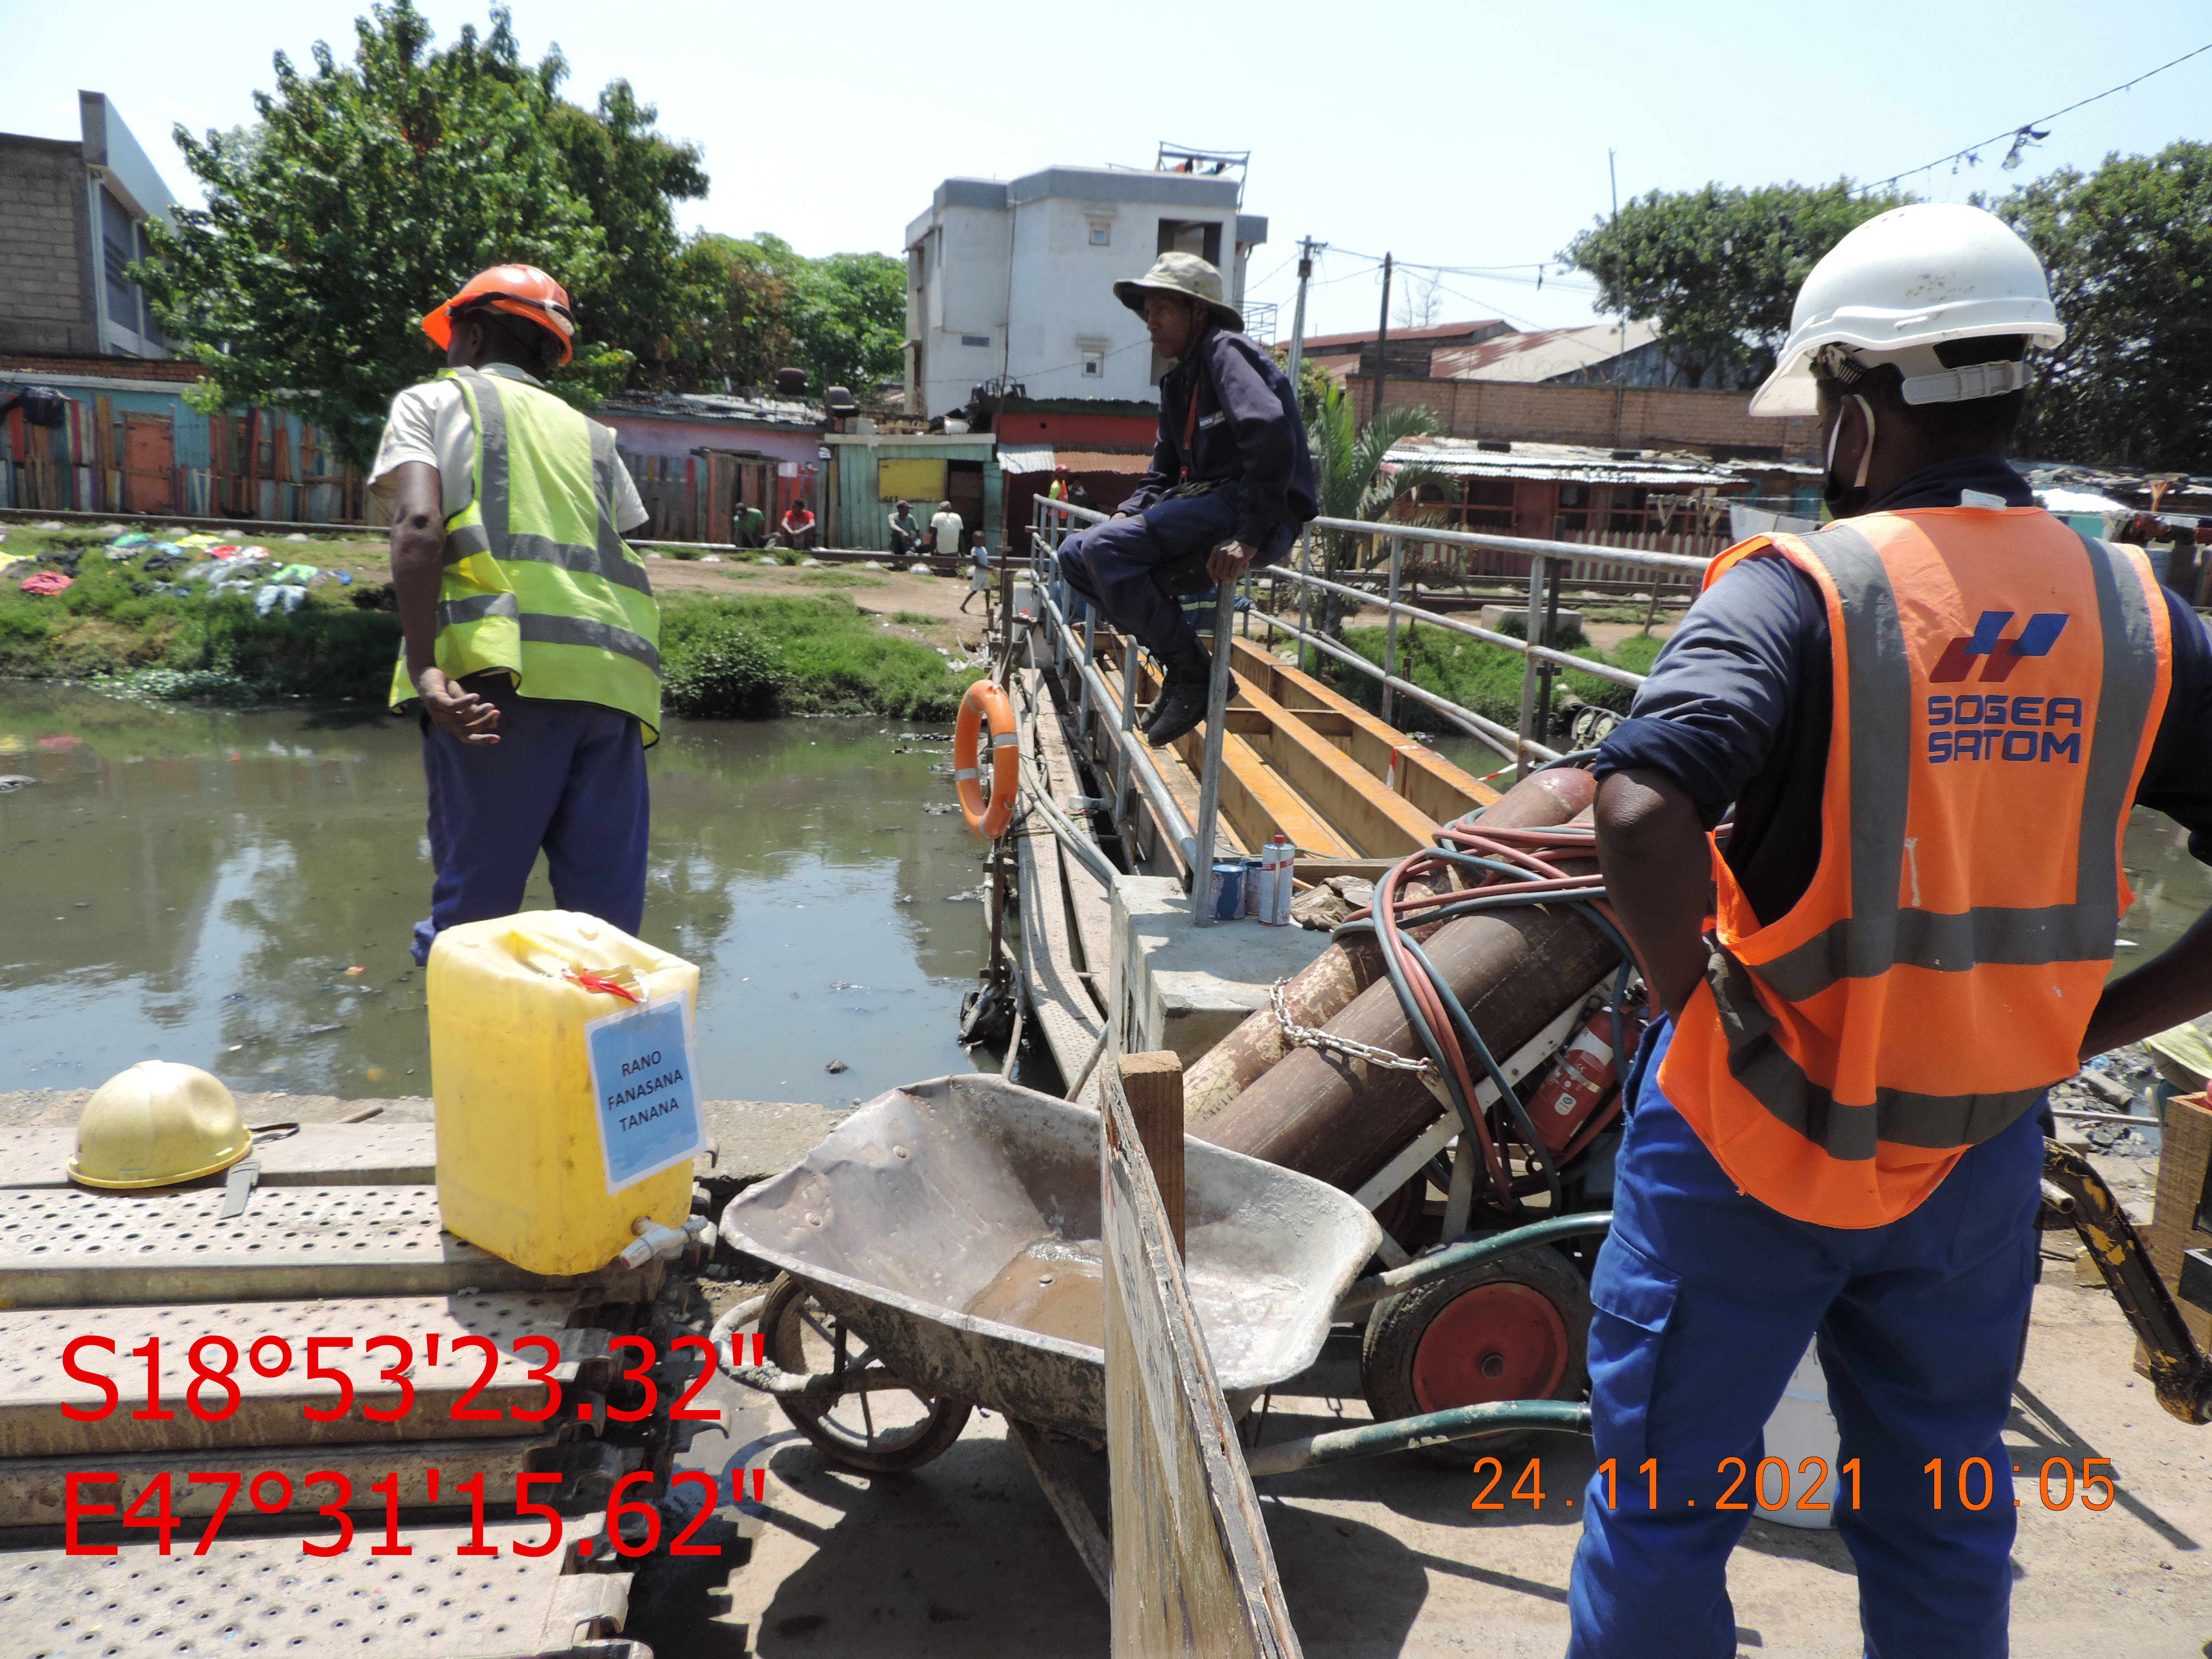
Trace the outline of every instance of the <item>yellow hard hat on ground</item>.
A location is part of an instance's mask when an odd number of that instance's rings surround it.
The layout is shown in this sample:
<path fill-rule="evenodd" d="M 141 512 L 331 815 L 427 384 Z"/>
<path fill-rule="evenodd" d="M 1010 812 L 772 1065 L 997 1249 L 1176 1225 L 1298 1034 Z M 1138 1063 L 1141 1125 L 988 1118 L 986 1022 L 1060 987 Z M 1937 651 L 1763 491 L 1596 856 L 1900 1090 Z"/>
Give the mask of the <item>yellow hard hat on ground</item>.
<path fill-rule="evenodd" d="M 70 1175 L 78 1182 L 105 1188 L 140 1188 L 173 1184 L 219 1173 L 247 1155 L 253 1143 L 230 1091 L 217 1079 L 198 1068 L 168 1061 L 146 1060 L 111 1078 L 88 1100 L 79 1123 L 76 1151 L 70 1163 Z"/>

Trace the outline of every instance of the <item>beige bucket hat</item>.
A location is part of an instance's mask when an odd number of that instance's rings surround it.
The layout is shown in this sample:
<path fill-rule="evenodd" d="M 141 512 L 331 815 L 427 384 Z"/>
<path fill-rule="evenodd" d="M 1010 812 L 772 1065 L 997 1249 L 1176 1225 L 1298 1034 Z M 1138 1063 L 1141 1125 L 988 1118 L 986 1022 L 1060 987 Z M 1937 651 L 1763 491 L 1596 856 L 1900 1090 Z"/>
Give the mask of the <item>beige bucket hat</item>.
<path fill-rule="evenodd" d="M 1170 293 L 1200 300 L 1220 325 L 1241 333 L 1243 323 L 1239 313 L 1224 301 L 1222 276 L 1216 267 L 1195 255 L 1176 251 L 1162 254 L 1143 278 L 1118 280 L 1112 289 L 1116 298 L 1133 312 L 1141 313 L 1146 292 Z"/>

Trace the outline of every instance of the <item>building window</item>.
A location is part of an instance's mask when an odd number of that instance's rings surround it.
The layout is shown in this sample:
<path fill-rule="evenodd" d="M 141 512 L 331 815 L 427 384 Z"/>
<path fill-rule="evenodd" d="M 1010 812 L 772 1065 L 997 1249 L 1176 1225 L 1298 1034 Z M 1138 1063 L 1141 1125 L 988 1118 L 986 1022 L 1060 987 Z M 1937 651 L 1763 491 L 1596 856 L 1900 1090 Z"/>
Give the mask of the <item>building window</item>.
<path fill-rule="evenodd" d="M 992 343 L 989 335 L 963 334 L 961 337 L 961 343 L 963 347 L 980 348 L 988 348 Z"/>
<path fill-rule="evenodd" d="M 1157 252 L 1162 255 L 1173 251 L 1194 254 L 1220 269 L 1222 228 L 1218 222 L 1163 218 L 1159 221 Z"/>
<path fill-rule="evenodd" d="M 102 252 L 109 320 L 136 333 L 143 331 L 139 289 L 124 274 L 127 264 L 138 257 L 139 240 L 137 228 L 126 209 L 104 188 L 99 191 L 101 211 Z"/>
<path fill-rule="evenodd" d="M 1089 232 L 1089 244 L 1093 246 L 1106 246 L 1110 245 L 1111 227 L 1108 223 L 1094 221 L 1090 222 Z"/>
<path fill-rule="evenodd" d="M 1106 353 L 1101 349 L 1084 349 L 1081 353 L 1081 373 L 1085 379 L 1103 379 Z"/>

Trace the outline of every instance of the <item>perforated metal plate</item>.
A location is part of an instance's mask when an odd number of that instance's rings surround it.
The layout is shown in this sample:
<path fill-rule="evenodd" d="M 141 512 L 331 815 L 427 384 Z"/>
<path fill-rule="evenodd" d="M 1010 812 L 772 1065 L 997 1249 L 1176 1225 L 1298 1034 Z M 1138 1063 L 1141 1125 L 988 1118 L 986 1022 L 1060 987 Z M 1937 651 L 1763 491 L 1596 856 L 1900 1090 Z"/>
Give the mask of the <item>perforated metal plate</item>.
<path fill-rule="evenodd" d="M 537 1343 L 518 1352 L 516 1340 L 535 1334 L 553 1340 L 561 1358 L 550 1374 L 564 1392 L 563 1415 L 574 1413 L 576 1387 L 600 1388 L 611 1379 L 606 1331 L 568 1328 L 588 1297 L 581 1292 L 544 1292 L 451 1297 L 391 1297 L 99 1310 L 0 1311 L 0 1457 L 76 1456 L 188 1447 L 210 1449 L 538 1435 L 546 1425 L 516 1420 L 510 1412 L 543 1409 L 546 1387 L 526 1375 L 548 1360 Z M 202 1420 L 187 1404 L 193 1344 L 213 1334 L 235 1345 L 239 1408 L 219 1423 Z M 112 1342 L 114 1352 L 82 1346 L 73 1359 L 78 1370 L 112 1379 L 119 1400 L 98 1422 L 75 1421 L 64 1408 L 100 1409 L 106 1391 L 67 1374 L 68 1344 L 88 1334 Z M 308 1345 L 313 1339 L 340 1339 L 320 1348 L 318 1364 L 349 1379 L 354 1401 L 343 1417 L 327 1424 L 307 1419 L 304 1408 L 329 1412 L 339 1400 L 339 1382 L 307 1377 Z M 453 1419 L 453 1410 L 485 1372 L 483 1349 L 455 1344 L 474 1335 L 491 1342 L 497 1364 L 467 1408 L 498 1413 L 495 1420 Z M 147 1361 L 132 1352 L 159 1338 L 159 1395 L 167 1421 L 134 1416 L 148 1405 Z M 201 1382 L 197 1397 L 204 1411 L 221 1411 L 229 1397 L 218 1383 Z M 222 1351 L 212 1344 L 202 1349 L 203 1369 L 222 1370 Z M 388 1424 L 374 1419 L 401 1411 L 405 1385 L 412 1392 L 404 1416 Z M 388 1334 L 407 1345 L 404 1352 L 368 1340 Z M 436 1364 L 430 1364 L 430 1336 L 437 1337 Z M 254 1346 L 265 1335 L 284 1344 Z"/>
<path fill-rule="evenodd" d="M 360 1654 L 386 1659 L 521 1659 L 618 1630 L 626 1615 L 629 1574 L 562 1571 L 576 1563 L 573 1540 L 595 1534 L 602 1517 L 581 1516 L 564 1528 L 569 1546 L 541 1560 L 521 1557 L 503 1547 L 511 1536 L 542 1539 L 544 1528 L 486 1526 L 485 1543 L 503 1546 L 496 1557 L 462 1557 L 454 1552 L 471 1539 L 467 1525 L 402 1528 L 401 1540 L 415 1548 L 410 1558 L 371 1557 L 362 1535 L 344 1555 L 323 1559 L 301 1553 L 300 1532 L 258 1538 L 221 1534 L 206 1557 L 195 1557 L 180 1534 L 165 1558 L 150 1543 L 123 1546 L 114 1556 L 66 1556 L 60 1548 L 0 1553 L 0 1625 L 10 1659 L 239 1659 L 240 1656 Z M 308 1536 L 328 1542 L 328 1527 Z M 592 1560 L 607 1554 L 602 1538 Z"/>
<path fill-rule="evenodd" d="M 662 1274 L 659 1262 L 635 1272 L 617 1266 L 587 1275 L 556 1278 L 533 1274 L 441 1231 L 434 1186 L 285 1187 L 258 1193 L 245 1215 L 222 1219 L 220 1188 L 145 1194 L 38 1189 L 0 1191 L 0 1296 L 18 1307 L 102 1306 L 295 1296 L 384 1296 L 592 1285 L 627 1301 L 648 1301 Z"/>
<path fill-rule="evenodd" d="M 261 1187 L 374 1184 L 430 1184 L 434 1181 L 435 1132 L 434 1124 L 306 1124 L 294 1135 L 259 1141 L 253 1155 L 261 1165 L 258 1179 Z M 29 1127 L 0 1131 L 0 1188 L 70 1188 L 68 1164 L 76 1147 L 76 1129 L 68 1127 Z M 224 1180 L 219 1176 L 200 1184 L 221 1188 Z"/>

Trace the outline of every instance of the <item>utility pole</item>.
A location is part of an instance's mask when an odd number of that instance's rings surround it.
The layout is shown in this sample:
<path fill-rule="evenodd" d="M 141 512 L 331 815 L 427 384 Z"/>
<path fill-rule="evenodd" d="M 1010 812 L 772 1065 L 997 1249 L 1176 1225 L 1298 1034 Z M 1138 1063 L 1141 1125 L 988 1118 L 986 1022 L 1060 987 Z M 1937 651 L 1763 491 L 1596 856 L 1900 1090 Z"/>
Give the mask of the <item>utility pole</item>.
<path fill-rule="evenodd" d="M 1616 357 L 1613 375 L 1616 392 L 1614 448 L 1622 447 L 1625 419 L 1626 326 L 1626 284 L 1621 283 L 1621 307 L 1619 326 L 1620 349 Z M 1614 151 L 1608 148 L 1608 173 L 1612 200 L 1612 227 L 1614 236 L 1615 259 L 1622 259 L 1619 234 L 1618 191 Z"/>
<path fill-rule="evenodd" d="M 1370 424 L 1380 418 L 1382 408 L 1382 392 L 1387 373 L 1385 364 L 1389 316 L 1389 304 L 1393 269 L 1393 256 L 1387 251 L 1382 264 L 1382 301 L 1376 349 L 1375 366 L 1371 381 Z"/>
<path fill-rule="evenodd" d="M 1308 237 L 1301 240 L 1297 272 L 1298 283 L 1288 361 L 1288 376 L 1294 391 L 1298 387 L 1304 347 L 1306 299 L 1316 253 L 1325 246 Z"/>

